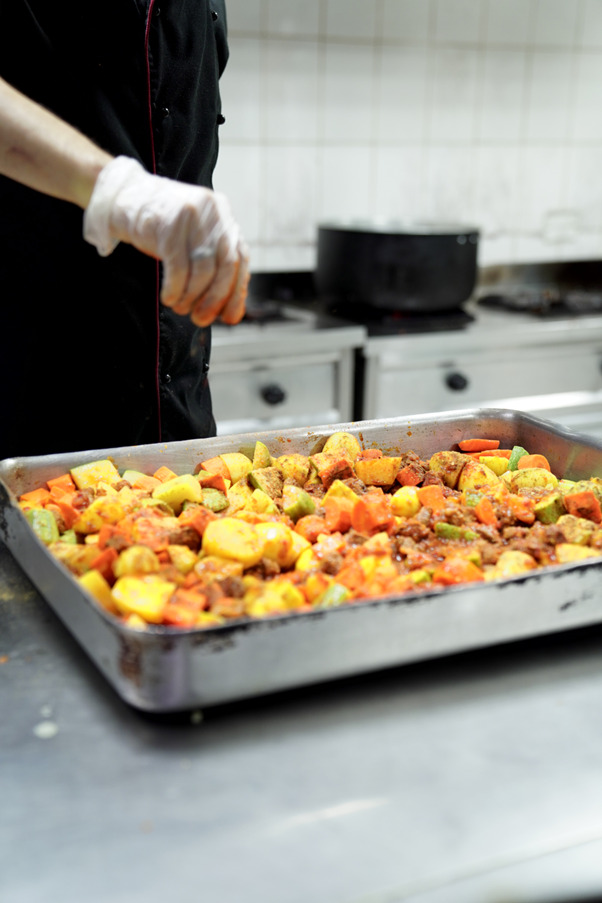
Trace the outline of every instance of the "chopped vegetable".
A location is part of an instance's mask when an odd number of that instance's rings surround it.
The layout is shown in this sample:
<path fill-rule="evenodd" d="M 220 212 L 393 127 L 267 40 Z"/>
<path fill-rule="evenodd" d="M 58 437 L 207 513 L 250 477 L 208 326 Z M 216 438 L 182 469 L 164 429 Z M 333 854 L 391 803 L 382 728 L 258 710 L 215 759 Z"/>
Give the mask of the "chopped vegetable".
<path fill-rule="evenodd" d="M 519 446 L 514 446 L 511 452 L 508 462 L 508 470 L 513 471 L 517 469 L 519 460 L 523 457 L 529 454 L 523 447 Z"/>
<path fill-rule="evenodd" d="M 458 447 L 463 451 L 468 452 L 481 452 L 487 450 L 498 449 L 500 445 L 500 440 L 488 439 L 466 439 L 468 440 L 463 440 L 458 443 Z"/>
<path fill-rule="evenodd" d="M 551 467 L 548 460 L 544 455 L 538 454 L 527 454 L 520 457 L 517 462 L 517 469 L 536 468 L 542 468 L 551 471 Z"/>
<path fill-rule="evenodd" d="M 593 476 L 586 480 L 558 479 L 546 455 L 521 448 L 501 449 L 497 439 L 469 439 L 458 442 L 458 450 L 441 450 L 424 459 L 410 449 L 362 449 L 357 437 L 339 431 L 316 454 L 276 454 L 262 443 L 197 462 L 194 473 L 176 474 L 166 463 L 150 474 L 127 468 L 122 475 L 109 459 L 82 465 L 24 493 L 18 501 L 30 525 L 61 565 L 67 568 L 102 609 L 133 629 L 144 630 L 149 625 L 175 630 L 215 628 L 241 618 L 264 618 L 345 606 L 363 600 L 407 593 L 441 592 L 450 586 L 511 578 L 544 567 L 602 557 L 602 479 Z"/>

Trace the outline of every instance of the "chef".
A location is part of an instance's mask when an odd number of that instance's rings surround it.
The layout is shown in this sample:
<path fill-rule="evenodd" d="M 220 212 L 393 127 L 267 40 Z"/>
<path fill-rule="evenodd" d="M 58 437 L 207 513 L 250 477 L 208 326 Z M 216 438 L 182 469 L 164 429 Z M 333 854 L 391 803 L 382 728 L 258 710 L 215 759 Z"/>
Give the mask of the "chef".
<path fill-rule="evenodd" d="M 211 189 L 222 121 L 218 82 L 228 58 L 224 0 L 112 0 L 96 3 L 70 0 L 48 5 L 47 0 L 13 0 L 0 6 L 0 290 L 2 297 L 2 328 L 0 332 L 0 458 L 209 436 L 215 433 L 208 381 L 211 323 L 218 318 L 233 325 L 243 317 L 249 257 L 226 198 Z"/>

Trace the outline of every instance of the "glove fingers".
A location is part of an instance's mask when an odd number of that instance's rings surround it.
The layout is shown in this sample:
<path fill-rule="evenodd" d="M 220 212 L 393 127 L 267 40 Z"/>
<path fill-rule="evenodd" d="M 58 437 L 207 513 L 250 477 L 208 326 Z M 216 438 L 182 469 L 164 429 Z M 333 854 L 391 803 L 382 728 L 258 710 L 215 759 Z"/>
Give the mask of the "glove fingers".
<path fill-rule="evenodd" d="M 188 297 L 188 288 L 194 263 L 189 259 L 188 250 L 188 238 L 195 213 L 194 209 L 184 208 L 175 219 L 169 232 L 169 247 L 160 248 L 164 269 L 161 293 L 161 300 L 163 304 L 171 308 L 177 313 L 186 314 L 190 311 L 190 303 L 186 304 Z M 206 272 L 206 285 L 210 284 L 214 267 L 211 257 L 204 256 L 199 263 L 199 268 L 204 267 Z"/>
<path fill-rule="evenodd" d="M 229 301 L 237 284 L 241 263 L 238 241 L 233 246 L 230 238 L 224 234 L 218 244 L 216 259 L 216 272 L 215 277 L 204 294 L 197 296 L 190 315 L 193 322 L 199 326 L 207 326 L 219 317 L 224 307 Z"/>
<path fill-rule="evenodd" d="M 240 261 L 236 281 L 229 299 L 221 311 L 220 318 L 226 324 L 233 325 L 240 322 L 245 313 L 245 303 L 250 276 L 249 269 L 249 255 L 245 244 L 242 241 L 239 245 L 239 257 Z"/>
<path fill-rule="evenodd" d="M 188 261 L 186 266 L 187 280 L 179 298 L 172 308 L 176 313 L 183 315 L 189 315 L 199 297 L 204 295 L 215 278 L 217 266 L 214 254 Z"/>

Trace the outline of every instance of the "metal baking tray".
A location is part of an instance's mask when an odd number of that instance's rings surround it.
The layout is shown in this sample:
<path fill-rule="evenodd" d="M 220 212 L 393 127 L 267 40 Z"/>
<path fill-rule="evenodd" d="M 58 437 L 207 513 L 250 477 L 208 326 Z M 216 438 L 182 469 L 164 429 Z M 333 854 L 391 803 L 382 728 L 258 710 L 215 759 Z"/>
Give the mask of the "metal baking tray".
<path fill-rule="evenodd" d="M 183 442 L 90 451 L 33 458 L 8 459 L 0 463 L 0 535 L 25 572 L 124 701 L 141 710 L 158 713 L 200 708 L 500 643 L 602 622 L 602 559 L 547 568 L 502 581 L 370 600 L 323 611 L 297 613 L 203 629 L 180 630 L 156 626 L 141 632 L 127 627 L 100 608 L 36 538 L 17 505 L 17 496 L 76 465 L 109 455 L 119 469 L 132 468 L 150 472 L 167 463 L 175 472 L 188 472 L 202 459 L 262 440 L 275 455 L 296 451 L 306 454 L 318 450 L 329 434 L 341 428 L 357 435 L 365 447 L 412 450 L 426 457 L 467 437 L 497 437 L 505 448 L 517 444 L 546 454 L 554 471 L 573 480 L 602 474 L 602 443 L 513 410 L 481 409 L 332 425 L 278 432 L 252 433 Z"/>

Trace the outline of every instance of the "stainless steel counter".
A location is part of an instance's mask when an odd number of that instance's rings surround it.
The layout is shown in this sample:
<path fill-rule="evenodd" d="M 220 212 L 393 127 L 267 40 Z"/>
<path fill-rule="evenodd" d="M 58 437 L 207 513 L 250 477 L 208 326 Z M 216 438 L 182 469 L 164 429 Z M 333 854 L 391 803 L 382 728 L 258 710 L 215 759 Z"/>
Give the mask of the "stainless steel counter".
<path fill-rule="evenodd" d="M 161 718 L 142 716 L 121 703 L 18 568 L 4 547 L 0 547 L 0 899 L 5 903 L 163 903 L 167 898 L 182 903 L 458 903 L 580 901 L 602 892 L 602 629 L 594 629 L 427 663 L 207 713 Z"/>

